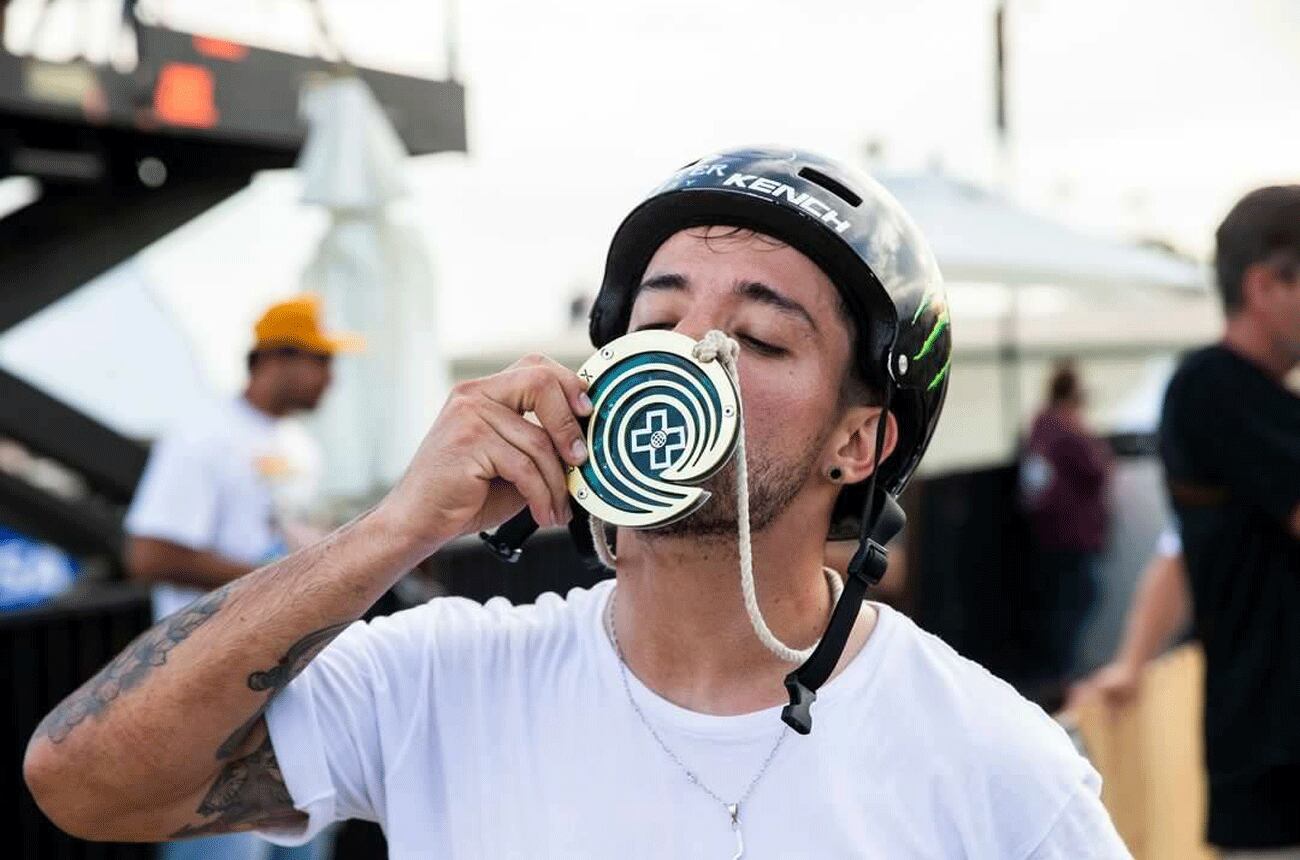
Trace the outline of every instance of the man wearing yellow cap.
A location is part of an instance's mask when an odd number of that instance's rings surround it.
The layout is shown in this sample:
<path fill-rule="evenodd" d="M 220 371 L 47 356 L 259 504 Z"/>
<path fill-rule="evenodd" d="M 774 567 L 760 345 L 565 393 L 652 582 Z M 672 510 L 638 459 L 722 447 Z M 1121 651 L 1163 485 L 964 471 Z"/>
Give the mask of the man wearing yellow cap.
<path fill-rule="evenodd" d="M 323 331 L 319 298 L 307 293 L 271 306 L 255 324 L 255 341 L 248 355 L 249 382 L 240 396 L 220 401 L 190 416 L 156 442 L 126 519 L 126 565 L 133 578 L 152 583 L 155 619 L 170 615 L 197 597 L 287 553 L 295 542 L 286 531 L 285 502 L 295 485 L 301 493 L 303 469 L 292 454 L 293 445 L 279 419 L 315 409 L 330 383 L 333 355 L 361 349 L 359 336 Z M 208 860 L 259 860 L 270 855 L 272 846 L 249 834 L 235 834 L 166 845 L 165 860 L 203 857 Z"/>

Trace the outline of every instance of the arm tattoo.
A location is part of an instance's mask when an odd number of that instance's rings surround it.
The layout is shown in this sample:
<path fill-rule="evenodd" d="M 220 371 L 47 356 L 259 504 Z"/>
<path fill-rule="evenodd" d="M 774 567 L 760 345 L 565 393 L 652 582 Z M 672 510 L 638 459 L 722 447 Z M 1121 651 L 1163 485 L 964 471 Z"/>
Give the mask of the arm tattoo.
<path fill-rule="evenodd" d="M 253 729 L 261 719 L 272 698 L 306 667 L 349 623 L 340 623 L 310 633 L 291 646 L 286 653 L 275 666 L 263 671 L 256 671 L 248 676 L 247 687 L 254 691 L 270 691 L 267 699 L 251 717 L 224 741 L 217 751 L 216 756 L 219 760 L 226 759 L 233 755 L 248 737 Z"/>
<path fill-rule="evenodd" d="M 101 715 L 121 694 L 139 685 L 154 668 L 165 663 L 171 650 L 186 639 L 217 612 L 228 596 L 229 586 L 213 591 L 151 628 L 136 639 L 93 678 L 69 696 L 47 715 L 35 731 L 38 736 L 43 735 L 56 744 L 64 741 L 74 728 L 89 717 Z"/>
<path fill-rule="evenodd" d="M 272 827 L 278 828 L 297 827 L 308 821 L 306 814 L 296 810 L 284 779 L 268 733 L 262 743 L 251 753 L 225 765 L 196 810 L 199 815 L 213 818 L 200 824 L 188 825 L 172 834 L 172 838 L 178 838 Z"/>
<path fill-rule="evenodd" d="M 262 716 L 276 694 L 304 669 L 350 622 L 344 622 L 309 633 L 290 647 L 278 664 L 268 669 L 254 672 L 247 677 L 247 687 L 255 692 L 268 691 L 268 696 L 259 709 L 218 747 L 215 755 L 218 760 L 228 759 L 238 751 Z M 286 568 L 282 574 L 289 576 L 308 570 L 320 560 L 328 550 L 331 538 L 288 557 L 281 564 Z M 373 506 L 339 529 L 333 537 L 338 537 L 351 530 L 374 510 Z"/>

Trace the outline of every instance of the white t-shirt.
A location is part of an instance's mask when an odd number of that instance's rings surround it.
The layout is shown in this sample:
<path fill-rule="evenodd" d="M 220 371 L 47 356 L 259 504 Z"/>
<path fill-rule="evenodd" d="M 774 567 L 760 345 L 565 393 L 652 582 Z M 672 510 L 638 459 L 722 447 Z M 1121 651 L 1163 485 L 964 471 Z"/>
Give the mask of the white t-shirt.
<path fill-rule="evenodd" d="M 242 397 L 211 403 L 155 443 L 124 523 L 129 534 L 170 541 L 192 549 L 213 551 L 235 561 L 255 565 L 282 555 L 287 549 L 279 529 L 279 497 L 291 488 L 297 498 L 300 486 L 313 480 L 311 458 L 315 455 L 287 436 L 282 423 L 256 409 Z M 196 589 L 163 583 L 154 589 L 154 615 L 157 620 L 181 608 L 203 593 Z"/>
<path fill-rule="evenodd" d="M 726 810 L 697 787 L 657 744 L 630 706 L 602 619 L 612 581 L 590 589 L 543 596 L 536 605 L 513 607 L 500 598 L 481 605 L 459 598 L 439 598 L 417 608 L 350 627 L 272 702 L 266 718 L 288 790 L 310 820 L 302 834 L 262 834 L 295 845 L 336 819 L 361 817 L 382 823 L 392 858 L 597 858 L 732 857 L 736 846 Z M 1129 857 L 1098 798 L 1100 778 L 1051 719 L 1005 684 L 890 608 L 878 605 L 879 623 L 859 655 L 818 695 L 811 736 L 789 735 L 740 811 L 746 858 L 967 858 L 1056 860 Z M 731 801 L 743 792 L 783 730 L 778 707 L 729 718 L 696 713 L 667 702 L 629 675 L 633 694 L 664 741 L 714 792 Z"/>

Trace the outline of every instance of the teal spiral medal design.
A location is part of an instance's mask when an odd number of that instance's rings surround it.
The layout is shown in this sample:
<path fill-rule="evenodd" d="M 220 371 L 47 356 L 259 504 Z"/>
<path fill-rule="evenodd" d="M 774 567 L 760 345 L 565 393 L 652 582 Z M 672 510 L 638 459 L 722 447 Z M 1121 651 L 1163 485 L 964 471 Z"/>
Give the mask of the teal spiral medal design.
<path fill-rule="evenodd" d="M 669 524 L 693 512 L 708 500 L 710 494 L 697 486 L 724 466 L 735 449 L 738 437 L 740 401 L 735 381 L 719 361 L 700 362 L 694 355 L 695 339 L 674 332 L 655 330 L 631 333 L 610 342 L 584 363 L 577 373 L 586 381 L 593 408 L 585 433 L 590 458 L 580 467 L 571 467 L 567 478 L 570 495 L 594 517 L 617 526 L 646 529 Z"/>

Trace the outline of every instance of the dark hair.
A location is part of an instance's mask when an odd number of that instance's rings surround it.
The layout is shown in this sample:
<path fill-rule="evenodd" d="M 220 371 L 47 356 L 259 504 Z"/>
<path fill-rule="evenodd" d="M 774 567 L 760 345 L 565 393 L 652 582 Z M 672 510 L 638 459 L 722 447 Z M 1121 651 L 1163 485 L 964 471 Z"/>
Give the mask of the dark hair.
<path fill-rule="evenodd" d="M 1083 393 L 1080 378 L 1073 362 L 1067 359 L 1061 362 L 1054 367 L 1048 386 L 1048 397 L 1049 405 L 1056 406 L 1066 402 L 1079 399 Z"/>
<path fill-rule="evenodd" d="M 1280 254 L 1288 254 L 1300 260 L 1300 184 L 1260 188 L 1247 194 L 1231 210 L 1216 231 L 1216 247 L 1215 262 L 1218 285 L 1226 312 L 1230 314 L 1242 309 L 1242 282 L 1246 271 L 1251 265 L 1266 261 Z"/>

